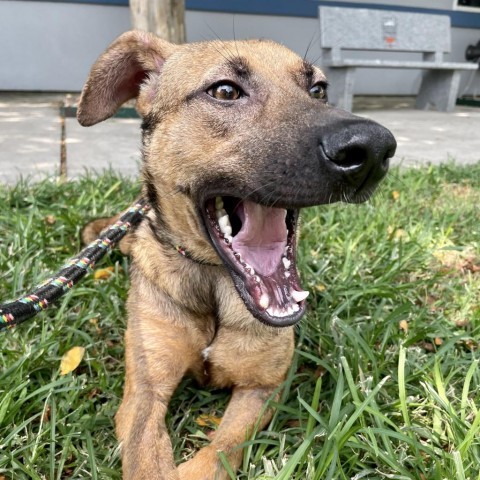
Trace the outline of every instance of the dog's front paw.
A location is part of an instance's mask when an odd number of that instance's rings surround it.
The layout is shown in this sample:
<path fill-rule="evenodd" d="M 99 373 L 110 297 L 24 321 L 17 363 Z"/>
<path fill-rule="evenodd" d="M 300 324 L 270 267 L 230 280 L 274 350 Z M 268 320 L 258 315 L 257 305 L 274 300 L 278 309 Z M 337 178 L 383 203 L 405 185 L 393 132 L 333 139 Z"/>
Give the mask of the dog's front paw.
<path fill-rule="evenodd" d="M 184 463 L 179 465 L 178 469 L 180 480 L 227 480 L 230 478 L 225 470 L 219 457 L 219 452 L 212 446 L 208 446 L 203 448 L 191 459 Z"/>

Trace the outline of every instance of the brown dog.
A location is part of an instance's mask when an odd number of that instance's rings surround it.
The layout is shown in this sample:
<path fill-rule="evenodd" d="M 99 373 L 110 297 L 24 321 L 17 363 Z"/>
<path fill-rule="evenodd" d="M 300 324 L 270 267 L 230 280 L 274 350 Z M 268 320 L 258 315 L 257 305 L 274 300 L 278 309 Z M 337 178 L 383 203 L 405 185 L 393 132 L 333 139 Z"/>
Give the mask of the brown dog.
<path fill-rule="evenodd" d="M 118 436 L 122 443 L 123 473 L 125 479 L 223 479 L 228 477 L 217 454 L 222 451 L 234 469 L 238 468 L 243 453 L 238 447 L 256 427 L 263 428 L 272 414 L 264 405 L 281 384 L 290 365 L 294 345 L 293 326 L 304 315 L 306 293 L 301 289 L 295 263 L 297 215 L 301 207 L 340 201 L 356 202 L 365 201 L 386 173 L 397 144 L 389 131 L 375 123 L 329 107 L 326 97 L 327 82 L 321 71 L 279 44 L 268 41 L 211 42 L 176 46 L 145 33 L 129 32 L 117 39 L 95 63 L 82 93 L 78 114 L 80 124 L 90 126 L 111 116 L 124 101 L 137 96 L 137 108 L 143 118 L 143 191 L 153 209 L 136 231 L 132 243 L 131 289 L 128 302 L 128 329 L 126 335 L 126 381 L 124 398 L 116 418 Z M 199 382 L 234 390 L 230 402 L 212 443 L 199 451 L 192 459 L 176 467 L 165 423 L 168 401 L 185 374 L 192 374 Z"/>

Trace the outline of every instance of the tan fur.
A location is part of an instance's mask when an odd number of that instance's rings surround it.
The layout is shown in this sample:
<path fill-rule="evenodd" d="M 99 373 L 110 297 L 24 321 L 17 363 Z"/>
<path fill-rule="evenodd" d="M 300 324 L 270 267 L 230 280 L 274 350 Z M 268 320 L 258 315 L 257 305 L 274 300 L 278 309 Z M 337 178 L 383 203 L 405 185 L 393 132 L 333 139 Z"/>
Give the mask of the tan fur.
<path fill-rule="evenodd" d="M 294 346 L 294 327 L 274 328 L 261 323 L 250 314 L 240 298 L 226 269 L 204 233 L 191 194 L 214 171 L 227 177 L 234 175 L 247 183 L 255 177 L 257 166 L 250 153 L 263 154 L 260 138 L 276 124 L 279 129 L 279 141 L 285 151 L 293 147 L 288 140 L 290 126 L 297 122 L 295 115 L 284 115 L 287 109 L 297 105 L 299 112 L 311 99 L 301 73 L 304 61 L 289 50 L 270 41 L 213 42 L 176 46 L 139 32 L 129 32 L 116 41 L 95 64 L 83 92 L 79 110 L 79 121 L 89 126 L 110 116 L 123 101 L 138 95 L 137 106 L 144 119 L 156 119 L 155 127 L 144 139 L 144 194 L 155 197 L 167 237 L 165 242 L 159 242 L 151 227 L 160 221 L 154 207 L 127 243 L 132 257 L 131 288 L 128 301 L 128 329 L 126 335 L 126 383 L 123 401 L 116 417 L 117 433 L 122 445 L 123 477 L 129 480 L 220 480 L 228 478 L 217 454 L 222 451 L 236 471 L 243 455 L 239 446 L 257 428 L 262 429 L 272 416 L 265 403 L 281 385 L 291 362 Z M 175 465 L 165 422 L 168 404 L 178 384 L 186 374 L 193 375 L 199 382 L 233 390 L 232 398 L 213 441 L 185 463 Z M 203 91 L 212 82 L 233 77 L 229 59 L 245 57 L 259 87 L 255 105 L 248 109 L 248 128 L 241 127 L 237 116 L 213 114 L 212 105 L 189 99 L 192 92 Z M 104 219 L 90 225 L 84 233 L 84 240 L 90 240 L 113 219 Z M 195 258 L 212 265 L 200 264 L 179 255 L 171 246 L 181 243 Z M 313 74 L 316 82 L 325 78 L 316 67 Z M 132 80 L 139 72 L 143 75 L 139 85 Z M 208 346 L 207 361 L 201 355 Z"/>
<path fill-rule="evenodd" d="M 157 192 L 164 222 L 171 227 L 171 244 L 181 243 L 199 259 L 214 266 L 204 266 L 181 257 L 177 252 L 158 243 L 146 221 L 142 223 L 133 236 L 129 235 L 121 245 L 122 251 L 133 256 L 132 286 L 128 302 L 128 329 L 126 335 L 126 383 L 123 401 L 116 417 L 117 433 L 122 445 L 123 475 L 125 479 L 168 480 L 226 479 L 227 475 L 218 458 L 218 452 L 224 452 L 234 470 L 239 466 L 243 452 L 238 447 L 257 428 L 262 429 L 272 415 L 264 404 L 284 379 L 293 354 L 293 328 L 276 329 L 262 324 L 251 316 L 240 299 L 226 270 L 221 266 L 221 261 L 203 233 L 191 200 L 178 190 L 197 181 L 212 168 L 243 175 L 234 147 L 235 139 L 222 136 L 225 125 L 218 124 L 218 137 L 203 137 L 205 115 L 185 115 L 181 106 L 183 99 L 201 79 L 221 75 L 225 69 L 221 50 L 226 48 L 222 42 L 211 42 L 207 48 L 193 45 L 175 47 L 148 35 L 129 32 L 115 42 L 93 68 L 83 92 L 79 110 L 79 121 L 87 126 L 104 119 L 130 96 L 130 92 L 111 93 L 110 84 L 122 82 L 116 76 L 126 74 L 129 62 L 142 64 L 150 73 L 162 68 L 165 58 L 171 56 L 162 71 L 162 78 L 149 74 L 138 93 L 137 107 L 143 116 L 155 114 L 162 116 L 162 122 L 155 130 L 145 148 L 145 170 Z M 233 389 L 232 399 L 212 443 L 179 468 L 175 466 L 165 423 L 165 415 L 169 401 L 182 377 L 188 373 L 199 381 L 217 387 Z M 251 60 L 253 69 L 261 68 L 266 78 L 279 78 L 279 72 L 273 70 L 296 68 L 302 61 L 284 47 L 268 42 L 251 41 L 228 46 Z M 83 230 L 82 239 L 87 243 L 95 239 L 104 228 L 118 220 L 116 216 L 94 221 Z M 186 146 L 175 133 L 183 129 L 191 130 L 191 142 Z M 167 96 L 163 96 L 160 82 L 176 85 Z M 276 56 L 276 62 L 267 68 L 262 58 Z M 286 95 L 285 86 L 278 84 L 279 97 Z M 208 361 L 202 359 L 202 351 L 209 346 Z M 180 48 L 187 54 L 175 55 Z M 155 221 L 155 210 L 148 216 Z"/>

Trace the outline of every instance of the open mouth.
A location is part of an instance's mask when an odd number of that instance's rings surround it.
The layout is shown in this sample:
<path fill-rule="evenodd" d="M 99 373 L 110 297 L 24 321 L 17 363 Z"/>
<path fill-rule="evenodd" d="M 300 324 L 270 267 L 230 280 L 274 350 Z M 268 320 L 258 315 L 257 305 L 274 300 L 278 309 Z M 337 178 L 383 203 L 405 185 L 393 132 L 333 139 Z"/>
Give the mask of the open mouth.
<path fill-rule="evenodd" d="M 296 226 L 298 218 L 298 210 L 289 210 L 281 208 L 269 207 L 250 201 L 228 196 L 216 196 L 206 202 L 204 210 L 206 225 L 214 246 L 231 274 L 238 292 L 249 310 L 260 321 L 273 326 L 289 326 L 299 321 L 305 310 L 305 300 L 309 293 L 301 289 L 296 264 Z"/>

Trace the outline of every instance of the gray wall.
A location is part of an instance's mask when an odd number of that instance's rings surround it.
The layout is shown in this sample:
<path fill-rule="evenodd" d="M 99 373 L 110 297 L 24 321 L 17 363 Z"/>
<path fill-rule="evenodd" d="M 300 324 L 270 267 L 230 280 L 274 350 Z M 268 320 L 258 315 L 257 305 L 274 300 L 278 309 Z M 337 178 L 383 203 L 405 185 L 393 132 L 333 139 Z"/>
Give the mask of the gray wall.
<path fill-rule="evenodd" d="M 56 3 L 0 0 L 0 90 L 71 91 L 80 91 L 90 67 L 97 57 L 114 38 L 130 27 L 128 7 L 106 6 L 67 3 Z M 188 41 L 199 41 L 218 37 L 228 39 L 233 38 L 234 28 L 236 38 L 261 37 L 274 39 L 286 45 L 303 56 L 311 42 L 307 58 L 321 64 L 320 49 L 318 44 L 319 30 L 318 20 L 310 18 L 251 15 L 188 11 L 186 17 Z M 421 71 L 383 70 L 359 70 L 357 76 L 356 93 L 367 94 L 407 95 L 416 93 L 419 86 Z M 454 28 L 452 33 L 453 51 L 449 58 L 463 62 L 466 45 L 479 41 L 480 30 Z M 428 8 L 451 9 L 452 0 L 438 0 Z M 480 91 L 480 74 L 476 73 L 470 89 Z M 419 7 L 419 0 L 402 0 L 402 5 Z M 390 3 L 384 0 L 368 0 L 372 3 Z M 407 54 L 398 54 L 409 59 L 417 57 Z M 464 76 L 463 85 L 468 79 L 468 73 Z"/>

